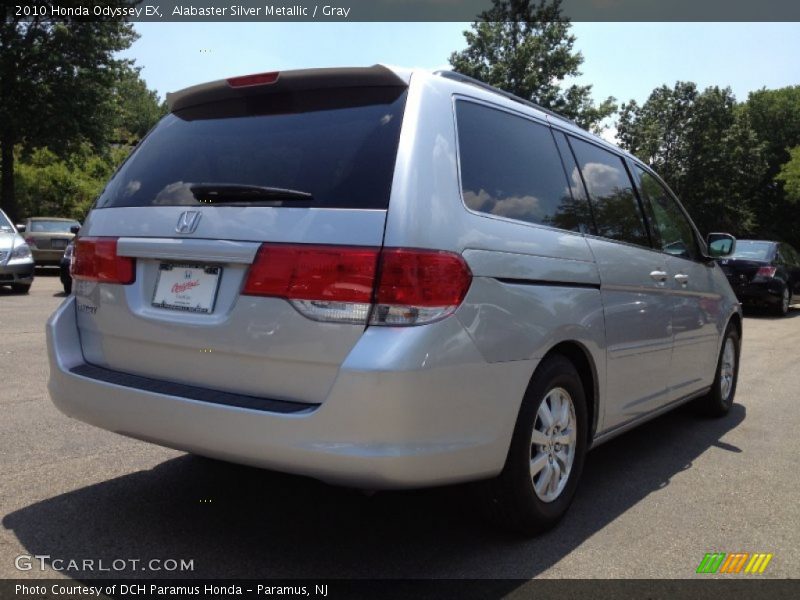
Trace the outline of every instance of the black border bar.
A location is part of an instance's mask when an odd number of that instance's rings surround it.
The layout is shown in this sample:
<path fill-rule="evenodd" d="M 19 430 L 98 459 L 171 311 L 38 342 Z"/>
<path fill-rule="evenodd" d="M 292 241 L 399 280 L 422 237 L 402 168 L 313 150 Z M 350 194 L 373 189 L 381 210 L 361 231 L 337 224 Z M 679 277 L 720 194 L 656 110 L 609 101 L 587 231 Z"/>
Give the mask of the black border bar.
<path fill-rule="evenodd" d="M 491 0 L 301 0 L 273 2 L 269 0 L 132 0 L 118 12 L 123 2 L 96 0 L 11 0 L 6 7 L 6 19 L 58 19 L 75 16 L 88 20 L 101 20 L 112 14 L 124 15 L 128 20 L 135 22 L 442 22 L 458 22 L 486 20 L 485 12 L 493 6 Z M 800 2 L 787 0 L 561 0 L 561 14 L 565 20 L 584 22 L 749 22 L 800 21 Z"/>
<path fill-rule="evenodd" d="M 760 600 L 792 600 L 800 595 L 800 580 L 760 579 L 761 576 L 720 576 L 710 575 L 702 578 L 679 580 L 630 580 L 546 579 L 524 580 L 509 579 L 361 580 L 322 579 L 254 580 L 152 579 L 145 580 L 117 579 L 20 579 L 0 581 L 0 599 L 68 598 L 72 600 L 84 600 L 101 598 L 151 600 L 215 600 L 221 598 L 243 600 L 271 598 L 311 598 L 317 600 L 331 600 L 361 598 L 373 600 L 398 598 L 420 600 L 434 599 L 487 600 L 506 598 L 513 600 L 526 598 L 572 600 L 585 598 L 595 600 L 634 598 L 654 600 Z M 45 593 L 29 591 L 36 586 Z M 27 593 L 16 586 L 26 586 Z M 283 588 L 283 593 L 277 593 L 277 588 Z"/>

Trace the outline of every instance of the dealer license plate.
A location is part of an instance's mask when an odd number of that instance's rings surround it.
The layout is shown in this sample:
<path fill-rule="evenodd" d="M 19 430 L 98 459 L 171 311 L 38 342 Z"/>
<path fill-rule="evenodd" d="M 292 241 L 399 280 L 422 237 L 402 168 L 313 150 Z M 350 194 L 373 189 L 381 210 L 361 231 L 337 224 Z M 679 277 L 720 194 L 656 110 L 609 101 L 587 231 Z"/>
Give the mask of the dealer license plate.
<path fill-rule="evenodd" d="M 218 266 L 187 264 L 161 263 L 155 288 L 152 305 L 160 308 L 199 313 L 211 313 L 214 309 L 222 268 Z"/>

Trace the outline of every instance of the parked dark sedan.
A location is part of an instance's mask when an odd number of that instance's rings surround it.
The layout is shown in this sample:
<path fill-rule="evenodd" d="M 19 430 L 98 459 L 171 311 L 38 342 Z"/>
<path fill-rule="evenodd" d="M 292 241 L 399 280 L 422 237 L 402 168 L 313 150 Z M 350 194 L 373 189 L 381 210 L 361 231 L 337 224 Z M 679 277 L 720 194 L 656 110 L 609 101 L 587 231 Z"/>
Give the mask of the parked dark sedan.
<path fill-rule="evenodd" d="M 738 299 L 743 305 L 766 306 L 772 309 L 777 315 L 786 315 L 791 304 L 800 301 L 800 254 L 793 248 L 783 242 L 755 240 L 737 240 L 735 252 L 731 257 L 719 260 L 722 269 L 725 273 Z"/>

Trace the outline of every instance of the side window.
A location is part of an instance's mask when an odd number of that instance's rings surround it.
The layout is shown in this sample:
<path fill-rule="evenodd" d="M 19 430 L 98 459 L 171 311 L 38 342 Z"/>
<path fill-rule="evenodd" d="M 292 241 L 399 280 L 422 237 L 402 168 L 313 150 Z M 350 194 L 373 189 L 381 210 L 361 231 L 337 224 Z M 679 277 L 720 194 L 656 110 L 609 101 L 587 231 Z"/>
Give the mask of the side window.
<path fill-rule="evenodd" d="M 651 210 L 659 245 L 662 251 L 671 255 L 691 259 L 697 259 L 697 245 L 692 227 L 675 201 L 659 181 L 649 173 L 637 166 L 636 169 L 639 176 L 640 188 L 644 202 L 649 203 Z"/>
<path fill-rule="evenodd" d="M 562 213 L 571 215 L 575 222 L 579 223 L 579 230 L 583 233 L 595 233 L 590 204 L 588 200 L 578 167 L 568 142 L 566 134 L 555 129 L 553 133 L 567 176 L 571 198 L 562 208 Z"/>
<path fill-rule="evenodd" d="M 467 101 L 457 101 L 456 109 L 462 190 L 465 205 L 472 210 L 498 216 L 580 232 L 589 221 L 586 208 L 572 198 L 564 169 L 550 129 L 546 126 L 512 114 Z"/>
<path fill-rule="evenodd" d="M 632 183 L 621 158 L 614 154 L 594 145 L 575 138 L 569 138 L 585 182 L 592 204 L 598 235 L 611 239 L 649 247 L 650 243 L 641 210 L 633 190 Z"/>

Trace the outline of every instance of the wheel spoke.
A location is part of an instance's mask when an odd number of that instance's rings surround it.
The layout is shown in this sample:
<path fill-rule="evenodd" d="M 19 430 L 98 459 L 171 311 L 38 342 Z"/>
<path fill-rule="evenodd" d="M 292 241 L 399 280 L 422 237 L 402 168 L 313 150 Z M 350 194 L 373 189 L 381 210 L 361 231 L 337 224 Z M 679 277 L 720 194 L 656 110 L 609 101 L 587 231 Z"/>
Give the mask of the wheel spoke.
<path fill-rule="evenodd" d="M 535 488 L 539 496 L 542 497 L 547 493 L 551 479 L 553 474 L 553 470 L 549 462 L 546 459 L 545 465 L 539 476 L 538 480 L 535 484 Z"/>
<path fill-rule="evenodd" d="M 555 458 L 559 461 L 561 466 L 563 466 L 563 470 L 566 470 L 568 457 L 567 453 L 565 449 L 562 449 L 555 453 Z"/>
<path fill-rule="evenodd" d="M 558 461 L 554 461 L 552 464 L 552 474 L 550 483 L 549 488 L 550 493 L 554 494 L 558 491 L 558 487 L 561 479 L 561 473 L 562 471 Z"/>
<path fill-rule="evenodd" d="M 550 404 L 550 408 L 553 419 L 553 424 L 558 424 L 560 420 L 561 411 L 563 403 L 562 396 L 558 390 L 553 390 L 549 395 Z"/>
<path fill-rule="evenodd" d="M 543 432 L 535 428 L 534 427 L 532 434 L 532 445 L 545 445 L 549 443 L 549 436 Z"/>
<path fill-rule="evenodd" d="M 545 429 L 549 429 L 554 423 L 553 416 L 547 402 L 547 396 L 540 405 L 537 413 L 542 424 Z"/>
<path fill-rule="evenodd" d="M 532 478 L 536 476 L 548 463 L 548 457 L 546 453 L 539 453 L 536 457 L 531 460 L 530 465 L 530 473 Z"/>
<path fill-rule="evenodd" d="M 562 397 L 561 402 L 561 408 L 559 417 L 558 422 L 562 429 L 569 427 L 570 409 L 569 401 Z"/>

